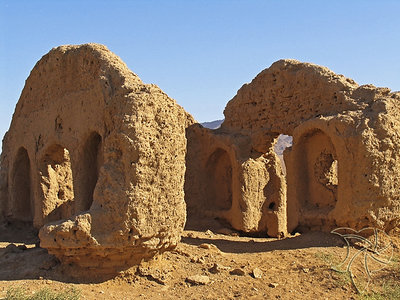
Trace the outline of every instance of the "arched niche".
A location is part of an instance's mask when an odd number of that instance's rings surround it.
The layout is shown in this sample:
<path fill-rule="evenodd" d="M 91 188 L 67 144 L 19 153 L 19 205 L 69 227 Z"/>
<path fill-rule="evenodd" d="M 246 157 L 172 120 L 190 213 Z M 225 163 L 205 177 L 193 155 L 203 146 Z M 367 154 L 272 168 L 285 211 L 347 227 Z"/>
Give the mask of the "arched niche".
<path fill-rule="evenodd" d="M 41 161 L 41 187 L 43 195 L 43 208 L 44 218 L 46 222 L 70 218 L 74 213 L 74 197 L 73 176 L 69 151 L 61 145 L 55 144 L 48 148 L 44 156 Z"/>
<path fill-rule="evenodd" d="M 80 185 L 81 185 L 81 202 L 79 206 L 78 210 L 83 211 L 89 210 L 92 204 L 94 191 L 96 185 L 98 180 L 100 167 L 103 163 L 102 138 L 97 132 L 92 132 L 89 136 L 86 141 L 84 147 L 83 159 L 82 164 L 82 173 Z"/>
<path fill-rule="evenodd" d="M 11 189 L 10 193 L 11 197 L 12 219 L 25 222 L 33 222 L 33 209 L 31 193 L 31 172 L 30 161 L 27 150 L 21 146 L 17 152 L 13 165 L 11 176 Z"/>
<path fill-rule="evenodd" d="M 303 210 L 319 210 L 328 212 L 336 206 L 337 200 L 337 193 L 339 181 L 338 172 L 338 161 L 335 148 L 330 138 L 322 130 L 316 129 L 303 135 L 299 141 L 297 148 L 297 178 L 299 203 Z"/>
<path fill-rule="evenodd" d="M 208 176 L 206 191 L 206 210 L 229 210 L 232 205 L 232 165 L 231 160 L 228 154 L 225 150 L 219 148 L 212 153 L 207 161 L 206 168 L 207 171 L 206 176 Z"/>

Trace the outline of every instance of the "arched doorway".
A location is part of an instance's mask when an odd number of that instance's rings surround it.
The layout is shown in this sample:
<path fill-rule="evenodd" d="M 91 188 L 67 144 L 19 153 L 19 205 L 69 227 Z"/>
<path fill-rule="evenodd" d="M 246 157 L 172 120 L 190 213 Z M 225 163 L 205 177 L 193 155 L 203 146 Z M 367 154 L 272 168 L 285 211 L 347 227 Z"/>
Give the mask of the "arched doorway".
<path fill-rule="evenodd" d="M 11 182 L 11 195 L 12 219 L 25 222 L 33 222 L 33 208 L 31 196 L 31 175 L 30 161 L 27 150 L 21 146 L 17 153 L 14 161 Z"/>
<path fill-rule="evenodd" d="M 206 200 L 206 210 L 229 210 L 232 205 L 232 165 L 231 160 L 228 154 L 224 149 L 218 148 L 210 156 L 207 162 L 206 168 L 207 172 L 208 180 Z"/>
<path fill-rule="evenodd" d="M 319 210 L 328 212 L 336 206 L 338 185 L 338 162 L 335 148 L 330 138 L 322 131 L 317 129 L 303 135 L 299 142 L 297 149 L 298 168 L 297 173 L 299 193 L 298 194 L 300 204 L 306 210 Z"/>
<path fill-rule="evenodd" d="M 102 138 L 97 132 L 93 132 L 89 137 L 86 142 L 84 148 L 83 168 L 82 169 L 83 176 L 81 176 L 81 182 L 78 184 L 81 184 L 81 201 L 80 206 L 77 210 L 84 211 L 89 210 L 92 204 L 93 200 L 93 196 L 94 190 L 98 180 L 100 168 L 103 162 L 102 149 Z"/>
<path fill-rule="evenodd" d="M 70 155 L 68 150 L 60 145 L 56 144 L 48 148 L 42 160 L 41 169 L 41 187 L 44 197 L 43 202 L 43 210 L 45 221 L 46 222 L 69 218 L 74 214 L 74 207 L 73 202 L 74 198 L 73 177 L 71 165 Z"/>

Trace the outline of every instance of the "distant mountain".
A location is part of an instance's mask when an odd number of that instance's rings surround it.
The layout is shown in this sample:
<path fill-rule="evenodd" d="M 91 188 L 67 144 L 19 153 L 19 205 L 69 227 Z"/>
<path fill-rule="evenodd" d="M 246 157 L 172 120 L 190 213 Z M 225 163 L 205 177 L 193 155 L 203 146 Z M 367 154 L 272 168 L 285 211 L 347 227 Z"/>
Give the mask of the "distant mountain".
<path fill-rule="evenodd" d="M 275 152 L 280 156 L 282 156 L 285 149 L 286 148 L 292 146 L 292 137 L 290 136 L 281 134 L 279 137 L 277 142 L 274 148 L 275 148 Z M 201 123 L 202 126 L 211 129 L 216 129 L 220 127 L 224 120 L 222 119 L 223 120 L 218 120 L 207 122 L 205 122 Z"/>
<path fill-rule="evenodd" d="M 284 174 L 286 175 L 286 168 L 285 163 L 283 157 L 283 153 L 286 148 L 292 146 L 293 139 L 292 136 L 285 135 L 281 134 L 280 136 L 279 134 L 278 140 L 274 147 L 275 152 L 278 156 L 281 162 L 282 169 Z"/>
<path fill-rule="evenodd" d="M 285 135 L 281 134 L 282 135 L 279 135 L 277 143 L 275 145 L 274 149 L 275 151 L 278 156 L 282 156 L 283 155 L 283 151 L 288 147 L 291 147 L 293 139 L 292 136 Z"/>
<path fill-rule="evenodd" d="M 205 122 L 201 123 L 202 126 L 206 128 L 212 129 L 216 129 L 220 127 L 224 120 L 223 118 L 222 120 L 218 120 L 207 122 Z"/>

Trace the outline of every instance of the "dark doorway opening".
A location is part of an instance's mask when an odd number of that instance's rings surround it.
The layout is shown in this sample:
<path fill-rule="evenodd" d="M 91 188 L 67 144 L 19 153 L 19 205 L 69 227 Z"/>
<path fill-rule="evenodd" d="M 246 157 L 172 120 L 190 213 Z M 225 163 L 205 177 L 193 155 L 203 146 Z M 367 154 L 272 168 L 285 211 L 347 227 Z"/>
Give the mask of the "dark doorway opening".
<path fill-rule="evenodd" d="M 228 154 L 224 149 L 219 148 L 212 153 L 207 162 L 206 168 L 208 176 L 207 195 L 206 197 L 207 201 L 206 205 L 206 209 L 213 210 L 229 210 L 232 205 L 232 164 L 230 158 Z"/>
<path fill-rule="evenodd" d="M 13 169 L 11 183 L 11 205 L 12 219 L 24 222 L 33 222 L 33 209 L 31 193 L 31 174 L 30 161 L 27 150 L 25 148 L 21 147 L 18 151 L 13 165 Z"/>
<path fill-rule="evenodd" d="M 80 211 L 85 211 L 89 210 L 93 202 L 93 196 L 96 184 L 98 180 L 100 167 L 103 163 L 102 150 L 102 138 L 97 132 L 93 132 L 89 137 L 86 142 L 84 147 L 83 172 L 81 187 L 82 192 L 81 197 L 81 203 L 78 209 Z"/>

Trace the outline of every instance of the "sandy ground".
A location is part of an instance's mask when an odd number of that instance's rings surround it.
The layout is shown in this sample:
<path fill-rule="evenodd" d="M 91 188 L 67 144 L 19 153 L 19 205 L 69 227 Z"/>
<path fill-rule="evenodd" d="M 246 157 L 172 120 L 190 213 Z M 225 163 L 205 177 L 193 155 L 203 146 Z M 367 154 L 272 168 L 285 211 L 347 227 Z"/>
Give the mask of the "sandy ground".
<path fill-rule="evenodd" d="M 235 232 L 223 227 L 210 229 L 189 227 L 185 231 L 181 242 L 174 251 L 165 253 L 147 262 L 120 272 L 116 277 L 102 281 L 80 278 L 80 274 L 72 267 L 62 265 L 44 249 L 37 246 L 38 241 L 35 233 L 23 227 L 3 226 L 0 231 L 0 299 L 5 296 L 7 290 L 11 287 L 24 287 L 30 294 L 45 287 L 57 291 L 73 287 L 80 290 L 82 299 L 358 299 L 359 297 L 349 278 L 344 274 L 332 270 L 332 265 L 337 266 L 345 257 L 347 247 L 342 237 L 328 233 L 316 232 L 298 233 L 285 239 L 277 239 L 240 236 Z M 394 232 L 391 236 L 394 258 L 389 265 L 383 265 L 384 269 L 373 274 L 368 289 L 370 291 L 380 291 L 387 282 L 400 282 L 400 240 Z M 366 255 L 369 271 L 375 270 L 382 265 L 372 259 L 371 253 L 355 245 L 350 252 L 350 258 L 359 252 L 352 266 L 355 280 L 361 289 L 367 284 L 367 277 L 364 264 Z M 348 263 L 344 263 L 340 269 L 346 269 Z"/>

